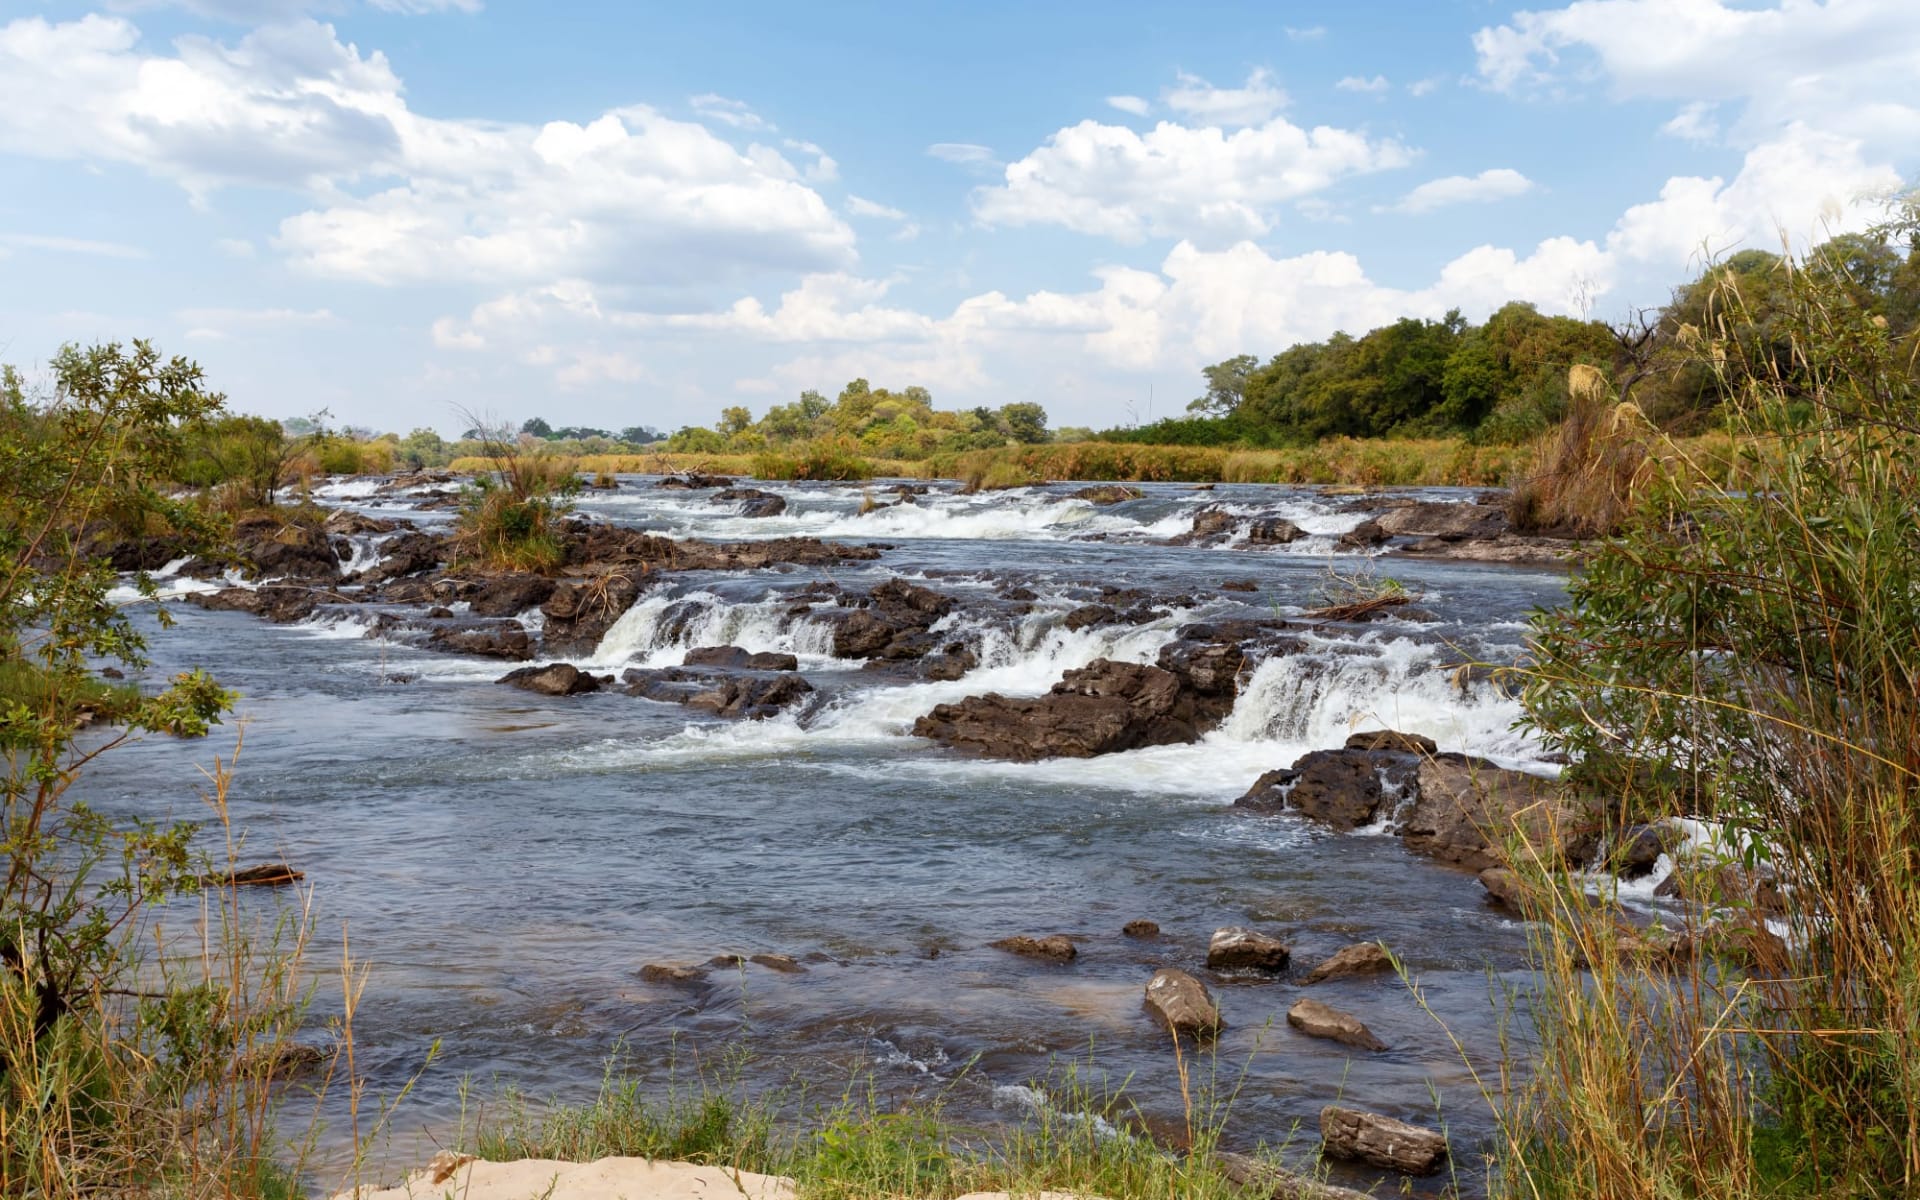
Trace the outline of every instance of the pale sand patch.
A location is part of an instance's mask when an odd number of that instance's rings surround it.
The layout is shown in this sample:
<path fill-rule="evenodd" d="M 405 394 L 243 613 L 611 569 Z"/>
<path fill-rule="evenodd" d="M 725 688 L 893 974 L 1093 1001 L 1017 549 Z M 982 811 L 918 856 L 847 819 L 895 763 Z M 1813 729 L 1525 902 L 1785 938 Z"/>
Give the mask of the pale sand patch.
<path fill-rule="evenodd" d="M 340 1193 L 332 1200 L 794 1200 L 794 1183 L 790 1179 L 722 1168 L 631 1157 L 609 1157 L 585 1165 L 541 1158 L 502 1163 L 457 1159 L 445 1154 L 395 1188 Z M 1011 1196 L 1006 1192 L 971 1193 L 958 1200 L 1100 1200 L 1074 1193 L 1048 1191 Z"/>

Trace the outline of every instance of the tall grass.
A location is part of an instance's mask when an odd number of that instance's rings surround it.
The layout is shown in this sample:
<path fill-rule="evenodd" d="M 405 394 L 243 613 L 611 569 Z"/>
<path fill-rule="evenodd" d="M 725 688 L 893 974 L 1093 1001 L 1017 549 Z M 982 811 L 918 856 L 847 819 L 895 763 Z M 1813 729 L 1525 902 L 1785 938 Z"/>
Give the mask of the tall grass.
<path fill-rule="evenodd" d="M 857 451 L 857 444 L 850 441 L 820 440 L 775 451 L 769 450 L 753 455 L 750 461 L 751 473 L 761 480 L 777 480 L 855 481 L 871 478 L 875 472 L 874 464 Z"/>
<path fill-rule="evenodd" d="M 1003 477 L 1042 480 L 1344 484 L 1376 486 L 1496 486 L 1505 484 L 1525 452 L 1506 446 L 1477 446 L 1460 439 L 1380 440 L 1338 438 L 1299 448 L 1275 450 L 1234 450 L 1206 447 L 1137 445 L 1128 443 L 1088 442 L 998 448 L 933 458 L 926 464 L 931 474 L 966 480 L 995 473 Z"/>
<path fill-rule="evenodd" d="M 460 507 L 454 542 L 457 560 L 489 569 L 554 574 L 566 563 L 567 545 L 560 526 L 571 509 L 570 498 L 580 489 L 579 461 L 547 453 L 540 447 L 523 447 L 508 433 L 484 435 L 489 469 L 474 476 Z"/>
<path fill-rule="evenodd" d="M 1749 319 L 1734 279 L 1723 283 L 1697 351 L 1729 399 L 1738 486 L 1716 485 L 1690 461 L 1653 464 L 1634 519 L 1572 585 L 1570 606 L 1537 622 L 1527 719 L 1591 781 L 1614 780 L 1615 824 L 1680 813 L 1715 822 L 1720 849 L 1681 869 L 1692 906 L 1671 932 L 1633 931 L 1526 852 L 1515 857 L 1537 924 L 1539 1064 L 1531 1085 L 1505 1094 L 1501 1193 L 1517 1197 L 1894 1197 L 1920 1194 L 1920 524 L 1920 390 L 1913 358 L 1834 276 L 1784 263 L 1789 309 L 1769 330 L 1793 348 L 1786 358 L 1746 359 Z"/>

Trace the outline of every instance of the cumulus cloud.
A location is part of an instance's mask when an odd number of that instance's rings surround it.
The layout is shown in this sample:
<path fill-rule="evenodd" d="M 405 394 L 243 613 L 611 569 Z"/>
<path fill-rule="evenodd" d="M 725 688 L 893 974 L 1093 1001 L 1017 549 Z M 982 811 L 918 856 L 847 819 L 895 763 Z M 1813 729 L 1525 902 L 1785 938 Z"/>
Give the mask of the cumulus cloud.
<path fill-rule="evenodd" d="M 975 217 L 987 225 L 1052 225 L 1135 243 L 1148 236 L 1195 237 L 1217 242 L 1262 235 L 1272 229 L 1275 207 L 1326 188 L 1345 177 L 1406 165 L 1412 153 L 1391 139 L 1373 140 L 1363 133 L 1325 126 L 1306 129 L 1277 116 L 1263 125 L 1226 131 L 1217 127 L 1194 127 L 1163 121 L 1144 133 L 1091 120 L 1057 131 L 1046 143 L 1005 168 L 1003 184 L 977 189 L 972 200 Z"/>
<path fill-rule="evenodd" d="M 1920 7 L 1909 0 L 1779 0 L 1771 4 L 1736 4 L 1726 0 L 1580 0 L 1563 8 L 1518 13 L 1506 24 L 1484 28 L 1473 37 L 1480 77 L 1493 88 L 1515 90 L 1595 71 L 1617 96 L 1695 102 L 1739 101 L 1743 111 L 1730 132 L 1744 144 L 1758 144 L 1789 124 L 1802 122 L 1872 142 L 1912 144 L 1920 138 L 1920 108 L 1911 82 L 1920 74 Z"/>
<path fill-rule="evenodd" d="M 745 102 L 714 94 L 709 93 L 692 96 L 688 101 L 698 115 L 707 120 L 719 122 L 737 128 L 753 131 L 770 131 L 775 128 L 757 114 Z"/>
<path fill-rule="evenodd" d="M 1383 94 L 1391 89 L 1390 81 L 1382 74 L 1370 77 L 1350 76 L 1340 79 L 1334 86 L 1339 90 L 1371 94 Z"/>
<path fill-rule="evenodd" d="M 1180 74 L 1175 85 L 1165 91 L 1163 97 L 1167 107 L 1201 125 L 1219 127 L 1232 127 L 1256 125 L 1267 121 L 1288 103 L 1288 96 L 1275 83 L 1270 72 L 1263 68 L 1252 71 L 1243 87 L 1219 88 L 1196 76 Z"/>
<path fill-rule="evenodd" d="M 1720 131 L 1715 114 L 1717 106 L 1709 102 L 1699 101 L 1687 105 L 1660 128 L 1662 133 L 1696 143 L 1712 142 L 1718 138 Z"/>
<path fill-rule="evenodd" d="M 296 189 L 320 198 L 321 205 L 283 220 L 274 243 L 296 267 L 309 273 L 381 283 L 586 277 L 666 285 L 766 270 L 805 271 L 842 267 L 854 261 L 854 235 L 807 182 L 833 176 L 833 161 L 808 144 L 815 160 L 802 171 L 774 148 L 755 143 L 740 150 L 699 123 L 675 120 L 645 106 L 615 110 L 586 122 L 537 125 L 433 118 L 412 111 L 386 58 L 339 41 L 331 27 L 311 21 L 255 30 L 230 46 L 205 38 L 179 38 L 170 55 L 145 51 L 135 28 L 122 19 L 92 16 L 61 25 L 30 17 L 0 27 L 0 149 L 53 158 L 85 158 L 133 164 L 204 197 L 225 185 L 250 184 Z M 739 129 L 759 120 L 737 103 L 711 96 L 707 110 L 732 114 Z"/>
<path fill-rule="evenodd" d="M 1534 188 L 1533 182 L 1520 172 L 1510 168 L 1487 169 L 1474 176 L 1448 176 L 1419 184 L 1390 209 L 1408 213 L 1423 213 L 1442 207 L 1466 203 L 1482 203 L 1526 194 Z"/>

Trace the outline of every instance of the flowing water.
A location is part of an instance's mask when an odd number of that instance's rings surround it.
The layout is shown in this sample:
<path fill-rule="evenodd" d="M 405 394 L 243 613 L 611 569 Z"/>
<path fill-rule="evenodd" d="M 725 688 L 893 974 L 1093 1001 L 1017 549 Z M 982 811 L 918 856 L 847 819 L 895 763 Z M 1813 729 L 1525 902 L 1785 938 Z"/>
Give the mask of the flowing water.
<path fill-rule="evenodd" d="M 1518 977 L 1525 932 L 1489 907 L 1474 877 L 1411 855 L 1385 834 L 1330 835 L 1294 818 L 1252 816 L 1230 806 L 1258 775 L 1364 728 L 1396 728 L 1510 765 L 1550 771 L 1499 690 L 1456 688 L 1452 665 L 1513 658 L 1530 608 L 1559 603 L 1565 579 L 1553 570 L 1336 554 L 1335 537 L 1364 518 L 1346 500 L 1301 488 L 1149 486 L 1145 498 L 1098 509 L 1056 486 L 965 497 L 944 490 L 862 516 L 860 487 L 767 484 L 790 502 L 785 515 L 750 520 L 706 497 L 625 478 L 619 491 L 583 497 L 585 514 L 677 536 L 742 539 L 801 534 L 890 545 L 880 560 L 830 568 L 660 575 L 581 666 L 671 665 L 695 645 L 791 651 L 826 699 L 807 714 L 733 723 L 613 692 L 555 699 L 492 685 L 502 663 L 420 651 L 366 635 L 364 614 L 331 609 L 298 626 L 175 605 L 178 627 L 156 638 L 152 678 L 198 664 L 241 693 L 246 738 L 232 807 L 251 861 L 284 857 L 307 873 L 320 935 L 316 964 L 333 958 L 342 928 L 370 973 L 355 1029 L 356 1057 L 375 1094 L 394 1091 L 440 1049 L 394 1121 L 400 1159 L 455 1124 L 460 1080 L 580 1100 L 618 1047 L 657 1084 L 730 1046 L 750 1049 L 749 1087 L 806 1081 L 818 1096 L 869 1078 L 884 1094 L 941 1091 L 960 1117 L 1016 1119 L 1051 1062 L 1073 1058 L 1127 1087 L 1150 1120 L 1179 1126 L 1183 1105 L 1170 1042 L 1141 1009 L 1142 985 L 1158 965 L 1182 965 L 1212 980 L 1229 1026 L 1203 1071 L 1239 1086 L 1226 1141 L 1313 1144 L 1319 1107 L 1333 1100 L 1450 1127 L 1464 1165 L 1491 1129 L 1486 1105 L 1448 1035 L 1393 975 L 1315 985 L 1200 973 L 1212 930 L 1247 923 L 1292 943 L 1296 973 L 1353 940 L 1384 940 L 1482 1071 L 1498 1055 L 1499 987 Z M 1311 650 L 1262 664 L 1225 723 L 1197 744 L 1027 765 L 976 760 L 910 736 L 911 722 L 937 704 L 988 691 L 1032 696 L 1096 657 L 1148 661 L 1190 621 L 1295 614 L 1323 596 L 1331 569 L 1393 576 L 1435 617 L 1311 635 Z M 824 577 L 860 589 L 897 574 L 968 601 L 942 628 L 977 646 L 980 664 L 956 682 L 916 682 L 832 658 L 828 628 L 792 610 L 792 593 Z M 107 757 L 85 782 L 88 795 L 112 811 L 199 815 L 197 764 L 233 745 L 226 730 L 199 744 L 155 739 Z M 1202 503 L 1295 520 L 1310 536 L 1284 548 L 1171 548 Z M 1195 603 L 1143 623 L 1067 631 L 1060 616 L 1111 584 L 1193 596 Z M 1294 1034 L 1283 1013 L 1303 993 L 1357 1013 L 1392 1048 L 1372 1055 Z M 718 968 L 700 986 L 643 983 L 641 966 L 768 952 L 798 957 L 806 972 Z M 1079 940 L 1071 966 L 1028 961 L 986 947 L 1005 935 L 1058 933 Z M 329 489 L 327 502 L 430 522 L 446 519 L 359 481 Z M 999 616 L 1014 585 L 1034 591 L 1031 612 Z M 1157 941 L 1121 935 L 1135 917 L 1159 922 Z M 346 1123 L 336 1102 L 326 1148 L 338 1152 Z M 378 537 L 359 539 L 356 566 L 378 558 Z M 264 912 L 290 897 L 255 893 L 244 902 Z M 1222 581 L 1247 579 L 1257 592 L 1222 592 Z"/>

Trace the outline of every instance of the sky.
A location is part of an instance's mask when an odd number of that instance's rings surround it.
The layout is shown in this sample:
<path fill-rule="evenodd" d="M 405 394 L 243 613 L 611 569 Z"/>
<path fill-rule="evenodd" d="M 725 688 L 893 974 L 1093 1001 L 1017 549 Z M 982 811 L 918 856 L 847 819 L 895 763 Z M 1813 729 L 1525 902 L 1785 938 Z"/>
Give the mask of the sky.
<path fill-rule="evenodd" d="M 199 362 L 236 410 L 393 430 L 461 431 L 464 414 L 610 428 L 707 424 L 731 404 L 755 411 L 864 376 L 876 387 L 926 386 L 942 408 L 1039 401 L 1057 424 L 1107 427 L 1176 414 L 1199 392 L 1203 364 L 1458 308 L 1475 320 L 1516 298 L 1548 311 L 1616 320 L 1659 302 L 1713 257 L 1866 227 L 1920 170 L 1920 10 L 1917 0 L 1589 0 L 1532 9 L 1499 2 L 1185 3 L 582 3 L 509 0 L 110 0 L 32 5 L 0 0 L 0 358 L 39 378 L 61 344 L 144 338 Z"/>

